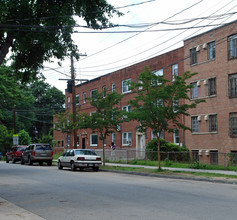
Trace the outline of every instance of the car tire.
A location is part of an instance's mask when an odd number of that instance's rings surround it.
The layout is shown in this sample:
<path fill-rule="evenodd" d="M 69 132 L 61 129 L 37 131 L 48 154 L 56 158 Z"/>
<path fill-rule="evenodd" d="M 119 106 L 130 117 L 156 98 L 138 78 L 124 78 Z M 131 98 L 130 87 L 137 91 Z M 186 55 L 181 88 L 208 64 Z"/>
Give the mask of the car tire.
<path fill-rule="evenodd" d="M 74 162 L 72 160 L 71 165 L 71 170 L 74 171 L 76 170 Z"/>
<path fill-rule="evenodd" d="M 63 166 L 62 166 L 60 161 L 58 161 L 58 169 L 61 169 L 59 170 L 63 169 Z"/>
<path fill-rule="evenodd" d="M 28 164 L 30 165 L 34 164 L 33 163 L 30 157 L 28 159 Z"/>
<path fill-rule="evenodd" d="M 6 163 L 9 163 L 9 161 L 6 156 Z"/>
<path fill-rule="evenodd" d="M 21 165 L 24 165 L 25 163 L 24 159 L 22 157 L 21 159 Z"/>
<path fill-rule="evenodd" d="M 95 167 L 92 169 L 96 172 L 100 171 L 99 170 L 99 167 Z"/>
<path fill-rule="evenodd" d="M 48 161 L 47 164 L 48 166 L 52 166 L 52 161 Z"/>

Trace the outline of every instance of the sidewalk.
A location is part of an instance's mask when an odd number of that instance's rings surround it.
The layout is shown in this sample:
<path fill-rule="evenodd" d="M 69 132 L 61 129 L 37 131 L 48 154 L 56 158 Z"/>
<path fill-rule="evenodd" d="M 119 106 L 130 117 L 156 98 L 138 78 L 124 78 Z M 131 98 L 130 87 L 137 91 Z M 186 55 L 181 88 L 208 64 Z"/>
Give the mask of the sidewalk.
<path fill-rule="evenodd" d="M 220 174 L 231 175 L 237 175 L 237 172 L 235 171 L 216 170 L 209 170 L 199 169 L 183 168 L 174 168 L 166 167 L 162 167 L 162 169 L 174 171 L 178 171 L 191 172 L 195 172 L 212 173 Z M 106 165 L 113 166 L 130 167 L 144 168 L 151 169 L 156 169 L 158 168 L 153 166 L 137 165 L 124 164 L 110 163 L 106 163 Z"/>
<path fill-rule="evenodd" d="M 18 206 L 14 205 L 14 204 L 7 201 L 0 197 L 0 219 L 3 220 L 45 220 L 45 219 L 30 212 Z"/>

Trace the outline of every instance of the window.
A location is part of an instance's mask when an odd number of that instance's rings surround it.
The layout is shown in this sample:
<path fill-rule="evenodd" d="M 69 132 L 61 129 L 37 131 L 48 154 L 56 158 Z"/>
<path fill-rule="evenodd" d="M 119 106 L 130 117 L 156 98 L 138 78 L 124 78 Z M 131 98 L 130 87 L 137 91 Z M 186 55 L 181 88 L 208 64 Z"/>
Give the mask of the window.
<path fill-rule="evenodd" d="M 90 146 L 97 146 L 97 134 L 91 134 L 90 137 Z"/>
<path fill-rule="evenodd" d="M 70 108 L 70 97 L 67 97 L 67 108 Z"/>
<path fill-rule="evenodd" d="M 179 104 L 179 100 L 178 99 L 174 97 L 173 100 L 173 112 L 177 112 L 178 110 Z"/>
<path fill-rule="evenodd" d="M 179 129 L 174 129 L 173 134 L 173 143 L 175 144 L 179 144 Z"/>
<path fill-rule="evenodd" d="M 58 147 L 60 147 L 60 141 L 58 141 Z"/>
<path fill-rule="evenodd" d="M 172 65 L 172 81 L 173 79 L 173 82 L 178 75 L 178 64 L 174 64 L 176 65 Z"/>
<path fill-rule="evenodd" d="M 91 98 L 96 98 L 97 90 L 98 89 L 93 89 L 95 90 L 91 90 Z"/>
<path fill-rule="evenodd" d="M 126 79 L 128 80 L 123 80 L 122 83 L 122 93 L 127 93 L 132 91 L 130 89 L 129 91 L 130 82 L 131 84 L 131 79 Z"/>
<path fill-rule="evenodd" d="M 142 80 L 138 80 L 139 85 L 140 84 L 143 84 Z M 143 86 L 139 86 L 138 89 L 141 90 L 143 89 Z"/>
<path fill-rule="evenodd" d="M 194 116 L 192 117 L 191 118 L 192 132 L 195 133 L 193 132 L 198 132 L 199 131 L 198 122 L 198 116 Z"/>
<path fill-rule="evenodd" d="M 164 132 L 162 129 L 162 131 L 158 133 L 158 136 L 162 139 L 164 139 Z M 155 133 L 152 129 L 151 134 L 151 139 L 156 139 L 157 138 Z"/>
<path fill-rule="evenodd" d="M 127 112 L 131 112 L 131 106 L 127 105 L 129 106 L 122 106 L 122 110 Z M 127 118 L 127 115 L 124 115 L 123 118 Z"/>
<path fill-rule="evenodd" d="M 190 65 L 196 64 L 197 62 L 197 54 L 196 47 L 191 49 L 190 50 Z"/>
<path fill-rule="evenodd" d="M 194 82 L 190 84 L 192 85 L 191 92 L 191 98 L 193 99 L 198 97 L 198 91 L 197 82 Z"/>
<path fill-rule="evenodd" d="M 79 146 L 79 136 L 77 136 L 77 146 Z"/>
<path fill-rule="evenodd" d="M 83 95 L 83 102 L 85 105 L 86 101 L 86 92 L 84 92 Z"/>
<path fill-rule="evenodd" d="M 229 80 L 229 97 L 237 97 L 237 74 L 231 74 L 233 75 L 229 75 L 228 82 Z"/>
<path fill-rule="evenodd" d="M 61 146 L 64 147 L 64 141 L 62 139 L 61 144 Z"/>
<path fill-rule="evenodd" d="M 112 92 L 116 91 L 115 90 L 115 83 L 112 83 Z"/>
<path fill-rule="evenodd" d="M 199 150 L 192 150 L 192 152 L 191 157 L 193 162 L 198 161 L 199 161 Z"/>
<path fill-rule="evenodd" d="M 122 145 L 125 146 L 130 146 L 131 145 L 132 137 L 132 133 L 130 132 L 125 132 L 123 133 L 122 134 Z"/>
<path fill-rule="evenodd" d="M 231 136 L 237 137 L 237 113 L 230 113 L 229 118 L 230 135 Z"/>
<path fill-rule="evenodd" d="M 103 98 L 107 97 L 106 96 L 106 87 L 103 87 Z"/>
<path fill-rule="evenodd" d="M 79 94 L 77 94 L 76 97 L 76 105 L 79 105 Z"/>
<path fill-rule="evenodd" d="M 111 142 L 115 143 L 115 133 L 112 133 L 112 141 Z"/>
<path fill-rule="evenodd" d="M 163 76 L 163 69 L 160 69 L 158 70 L 152 72 L 157 76 Z"/>
<path fill-rule="evenodd" d="M 228 57 L 229 59 L 236 58 L 237 56 L 237 34 L 229 37 L 228 38 Z"/>
<path fill-rule="evenodd" d="M 208 60 L 209 60 L 215 59 L 215 42 L 214 41 L 209 43 L 208 44 Z"/>
<path fill-rule="evenodd" d="M 215 95 L 216 95 L 216 78 L 212 78 L 208 79 L 208 96 Z"/>
<path fill-rule="evenodd" d="M 213 132 L 217 131 L 217 115 L 216 114 L 214 115 L 209 115 L 209 132 Z"/>
<path fill-rule="evenodd" d="M 237 151 L 231 151 L 231 161 L 232 165 L 237 165 Z"/>
<path fill-rule="evenodd" d="M 214 165 L 217 165 L 218 163 L 218 151 L 210 151 L 210 163 Z"/>

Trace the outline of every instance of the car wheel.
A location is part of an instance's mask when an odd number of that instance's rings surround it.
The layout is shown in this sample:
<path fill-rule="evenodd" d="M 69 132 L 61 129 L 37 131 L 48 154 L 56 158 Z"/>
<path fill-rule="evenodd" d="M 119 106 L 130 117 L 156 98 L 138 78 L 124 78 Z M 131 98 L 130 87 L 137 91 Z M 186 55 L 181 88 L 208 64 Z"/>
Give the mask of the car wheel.
<path fill-rule="evenodd" d="M 59 170 L 63 169 L 63 166 L 62 166 L 60 161 L 58 161 L 58 169 L 61 169 Z"/>
<path fill-rule="evenodd" d="M 72 160 L 71 165 L 71 170 L 74 171 L 76 170 L 74 162 Z"/>
<path fill-rule="evenodd" d="M 12 163 L 15 163 L 16 162 L 14 157 L 12 157 Z"/>
<path fill-rule="evenodd" d="M 34 164 L 33 163 L 30 157 L 28 159 L 28 164 L 30 165 Z"/>
<path fill-rule="evenodd" d="M 9 163 L 9 161 L 6 156 L 6 163 Z"/>
<path fill-rule="evenodd" d="M 48 161 L 47 164 L 48 166 L 52 166 L 52 161 Z"/>
<path fill-rule="evenodd" d="M 96 173 L 99 169 L 99 167 L 94 167 L 93 169 Z"/>
<path fill-rule="evenodd" d="M 22 157 L 21 159 L 21 165 L 24 165 L 25 163 L 24 159 Z"/>

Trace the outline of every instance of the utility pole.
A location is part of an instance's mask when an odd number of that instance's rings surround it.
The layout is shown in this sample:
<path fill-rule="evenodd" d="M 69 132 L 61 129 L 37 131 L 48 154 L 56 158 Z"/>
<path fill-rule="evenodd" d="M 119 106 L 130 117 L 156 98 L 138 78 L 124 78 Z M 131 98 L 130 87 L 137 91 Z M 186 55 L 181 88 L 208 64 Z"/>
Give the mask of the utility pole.
<path fill-rule="evenodd" d="M 70 55 L 71 59 L 71 80 L 72 84 L 71 82 L 72 88 L 72 106 L 73 120 L 73 124 L 74 128 L 73 133 L 73 138 L 74 148 L 77 148 L 77 130 L 75 129 L 76 121 L 76 102 L 75 85 L 75 74 L 74 65 L 73 56 L 72 54 Z M 86 56 L 86 54 L 84 55 L 80 54 L 79 56 Z M 80 81 L 84 81 L 86 80 L 82 80 Z"/>

